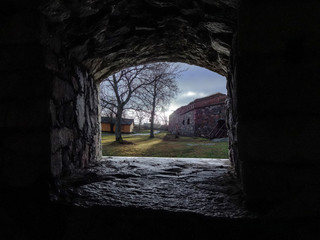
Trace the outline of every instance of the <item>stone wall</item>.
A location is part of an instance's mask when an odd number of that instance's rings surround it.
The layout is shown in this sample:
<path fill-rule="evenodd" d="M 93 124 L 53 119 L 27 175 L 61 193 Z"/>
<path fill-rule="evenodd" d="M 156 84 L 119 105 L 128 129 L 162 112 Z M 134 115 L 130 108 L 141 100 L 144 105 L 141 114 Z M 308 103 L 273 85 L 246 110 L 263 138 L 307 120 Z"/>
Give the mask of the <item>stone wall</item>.
<path fill-rule="evenodd" d="M 49 106 L 49 95 L 50 83 L 44 63 L 44 57 L 43 50 L 40 40 L 40 28 L 39 23 L 41 18 L 36 8 L 30 6 L 27 2 L 23 2 L 16 7 L 12 7 L 12 1 L 1 1 L 0 12 L 1 25 L 0 36 L 0 73 L 1 77 L 0 84 L 0 180 L 1 204 L 12 201 L 19 205 L 23 202 L 33 201 L 37 202 L 45 200 L 47 197 L 46 193 L 48 188 L 49 170 L 50 164 L 48 160 L 50 155 L 50 151 L 49 130 L 50 120 L 48 112 Z M 5 208 L 1 209 L 2 214 L 7 215 L 3 211 Z M 25 199 L 27 195 L 29 199 Z"/>
<path fill-rule="evenodd" d="M 68 51 L 63 45 L 60 35 L 55 32 L 48 23 L 43 25 L 42 32 L 42 43 L 45 48 L 45 61 L 48 77 L 50 80 L 50 96 L 49 100 L 50 128 L 50 171 L 53 178 L 57 178 L 69 175 L 76 168 L 80 168 L 87 167 L 89 163 L 100 159 L 101 155 L 99 96 L 99 86 L 89 74 L 86 69 L 72 58 L 68 57 Z"/>
<path fill-rule="evenodd" d="M 51 128 L 51 171 L 54 176 L 67 175 L 71 173 L 74 168 L 82 168 L 88 166 L 88 163 L 98 160 L 101 153 L 100 144 L 100 131 L 98 101 L 98 86 L 88 74 L 87 72 L 79 67 L 75 67 L 70 75 L 65 75 L 54 73 L 56 75 L 53 80 L 52 96 L 50 100 Z"/>
<path fill-rule="evenodd" d="M 201 108 L 199 108 L 195 109 L 195 135 L 198 136 L 203 136 L 207 137 L 213 129 L 217 124 L 219 119 L 220 120 L 225 120 L 226 116 L 226 108 L 225 104 L 218 104 L 216 105 L 208 106 Z"/>
<path fill-rule="evenodd" d="M 184 136 L 196 136 L 209 137 L 210 133 L 216 125 L 219 119 L 225 120 L 226 116 L 226 104 L 225 106 L 226 95 L 219 93 L 202 98 L 197 99 L 185 106 L 179 108 L 169 116 L 169 126 L 168 130 L 172 133 Z"/>
<path fill-rule="evenodd" d="M 231 159 L 241 180 L 247 202 L 262 209 L 266 206 L 279 212 L 294 211 L 298 209 L 301 216 L 319 214 L 319 179 L 320 159 L 319 155 L 320 89 L 319 1 L 243 1 L 238 14 L 238 1 L 227 0 L 215 1 L 163 1 L 159 0 L 107 1 L 102 0 L 90 1 L 40 1 L 47 4 L 39 7 L 39 1 L 19 1 L 1 0 L 0 61 L 1 80 L 0 85 L 0 188 L 7 203 L 19 201 L 24 211 L 47 197 L 49 179 L 52 174 L 56 177 L 71 171 L 73 167 L 83 167 L 97 156 L 100 148 L 93 142 L 98 142 L 97 127 L 92 121 L 96 119 L 99 126 L 96 89 L 91 75 L 98 82 L 104 77 L 125 67 L 156 61 L 180 61 L 198 65 L 228 76 L 228 121 Z"/>
<path fill-rule="evenodd" d="M 169 3 L 162 3 L 158 1 L 150 1 L 134 0 L 129 2 L 122 0 L 116 2 L 99 0 L 93 3 L 53 0 L 38 7 L 44 19 L 41 30 L 43 37 L 48 66 L 50 70 L 53 92 L 62 85 L 67 85 L 65 91 L 75 92 L 74 95 L 79 95 L 71 78 L 77 74 L 77 68 L 93 77 L 96 83 L 101 82 L 105 77 L 126 67 L 130 67 L 134 65 L 159 61 L 179 61 L 198 65 L 220 73 L 226 76 L 233 30 L 237 17 L 238 0 L 229 0 L 216 2 L 204 1 L 173 1 Z M 79 154 L 70 149 L 77 149 L 81 144 L 76 143 L 80 137 L 83 148 L 80 152 L 91 152 L 89 159 L 94 155 L 95 149 L 86 150 L 87 143 L 95 142 L 96 136 L 92 136 L 81 129 L 82 123 L 77 121 L 77 114 L 67 115 L 70 110 L 79 111 L 81 116 L 85 111 L 95 116 L 95 114 L 89 106 L 90 111 L 77 109 L 76 96 L 71 99 L 64 99 L 64 96 L 59 96 L 57 101 L 50 97 L 50 111 L 61 111 L 65 113 L 54 113 L 50 115 L 53 120 L 51 127 L 51 141 L 53 145 L 52 169 L 55 176 L 72 171 L 75 165 L 80 166 L 85 166 L 86 160 L 79 160 L 77 165 L 73 160 Z M 63 136 L 72 139 L 72 145 L 62 141 Z M 80 97 L 82 102 L 95 97 L 94 95 Z M 191 117 L 188 132 L 193 131 L 194 127 Z M 55 146 L 53 139 L 59 142 L 61 146 Z M 91 120 L 84 125 L 92 127 Z M 95 129 L 91 133 L 95 134 Z"/>
<path fill-rule="evenodd" d="M 238 155 L 238 138 L 237 133 L 238 123 L 237 106 L 238 108 L 237 101 L 237 82 L 235 77 L 236 75 L 236 71 L 235 73 L 237 61 L 236 60 L 236 56 L 233 51 L 230 58 L 229 70 L 227 80 L 227 88 L 226 111 L 226 124 L 228 129 L 229 147 L 229 158 L 233 165 L 238 177 L 241 177 L 241 172 L 240 163 Z M 235 32 L 235 36 L 233 42 L 233 48 L 236 49 L 237 35 Z"/>
<path fill-rule="evenodd" d="M 194 136 L 195 134 L 195 112 L 196 111 L 192 110 L 182 114 L 176 113 L 176 112 L 170 115 L 169 118 L 169 123 L 168 130 L 170 133 L 185 136 Z"/>
<path fill-rule="evenodd" d="M 50 187 L 53 178 L 57 179 L 72 172 L 72 168 L 83 167 L 100 157 L 100 130 L 98 104 L 98 86 L 88 74 L 84 67 L 69 57 L 68 50 L 62 43 L 60 34 L 55 32 L 52 26 L 39 10 L 39 6 L 27 2 L 1 1 L 0 16 L 2 24 L 0 35 L 0 44 L 1 48 L 0 61 L 1 80 L 0 85 L 0 186 L 2 193 L 6 192 L 9 202 L 13 200 L 22 204 L 45 202 L 49 196 Z M 28 195 L 28 200 L 24 199 Z"/>
<path fill-rule="evenodd" d="M 320 193 L 319 195 L 320 183 L 319 175 L 320 163 L 319 147 L 320 119 L 320 110 L 319 106 L 320 98 L 320 63 L 319 59 L 320 51 L 320 28 L 316 27 L 320 25 L 320 20 L 318 16 L 320 5 L 319 1 L 299 1 L 257 2 L 244 1 L 240 10 L 239 29 L 235 46 L 234 59 L 229 86 L 233 115 L 231 125 L 234 132 L 233 139 L 237 139 L 238 153 L 235 162 L 239 162 L 244 191 L 248 201 L 255 207 L 266 210 L 271 208 L 281 214 L 316 215 L 319 211 Z"/>
<path fill-rule="evenodd" d="M 201 66 L 226 76 L 233 31 L 237 17 L 238 0 L 228 0 L 210 1 L 206 0 L 196 1 L 188 0 L 182 1 L 134 0 L 128 1 L 124 0 L 114 1 L 107 0 L 83 1 L 65 1 L 55 0 L 43 5 L 41 10 L 50 22 L 56 27 L 58 32 L 63 36 L 64 43 L 69 47 L 70 55 L 87 67 L 87 68 L 97 81 L 101 81 L 116 71 L 135 65 L 158 61 L 179 61 Z"/>

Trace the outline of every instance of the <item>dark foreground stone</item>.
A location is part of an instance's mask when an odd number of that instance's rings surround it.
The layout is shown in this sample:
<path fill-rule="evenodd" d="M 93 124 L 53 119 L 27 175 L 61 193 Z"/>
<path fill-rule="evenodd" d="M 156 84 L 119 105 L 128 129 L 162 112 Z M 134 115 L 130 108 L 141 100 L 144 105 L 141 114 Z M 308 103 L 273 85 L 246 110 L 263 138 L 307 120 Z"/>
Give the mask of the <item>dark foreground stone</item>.
<path fill-rule="evenodd" d="M 319 239 L 319 219 L 313 218 L 288 218 L 268 219 L 264 218 L 256 219 L 250 219 L 212 218 L 190 213 L 177 213 L 165 211 L 146 210 L 134 208 L 97 207 L 85 208 L 48 203 L 47 205 L 37 206 L 11 205 L 1 211 L 1 239 L 75 239 L 79 240 L 84 239 L 197 239 L 305 239 Z"/>

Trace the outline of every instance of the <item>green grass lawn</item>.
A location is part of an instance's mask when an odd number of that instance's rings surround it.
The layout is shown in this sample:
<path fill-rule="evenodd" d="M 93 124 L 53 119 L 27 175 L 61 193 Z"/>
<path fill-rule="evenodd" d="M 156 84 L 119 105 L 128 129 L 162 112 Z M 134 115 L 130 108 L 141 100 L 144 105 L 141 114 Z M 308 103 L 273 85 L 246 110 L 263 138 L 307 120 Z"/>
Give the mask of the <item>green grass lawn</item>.
<path fill-rule="evenodd" d="M 150 133 L 150 130 L 146 129 L 140 129 L 140 130 L 136 128 L 134 128 L 134 133 Z"/>
<path fill-rule="evenodd" d="M 105 156 L 135 156 L 148 157 L 146 156 L 155 157 L 179 157 L 194 158 L 228 158 L 228 142 L 213 142 L 204 138 L 184 137 L 180 137 L 171 141 L 164 141 L 163 138 L 168 133 L 160 133 L 155 135 L 155 138 L 151 139 L 146 135 L 141 136 L 126 134 L 123 135 L 123 139 L 134 144 L 114 144 L 115 136 L 112 134 L 102 134 L 102 154 Z"/>

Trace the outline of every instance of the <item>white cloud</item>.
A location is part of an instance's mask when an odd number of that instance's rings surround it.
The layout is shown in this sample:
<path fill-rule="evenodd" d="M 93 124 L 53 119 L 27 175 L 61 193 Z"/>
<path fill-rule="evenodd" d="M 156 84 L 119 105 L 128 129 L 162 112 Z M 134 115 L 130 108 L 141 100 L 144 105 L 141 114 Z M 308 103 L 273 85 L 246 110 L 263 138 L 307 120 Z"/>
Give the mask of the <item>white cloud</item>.
<path fill-rule="evenodd" d="M 201 92 L 197 92 L 189 91 L 185 93 L 184 93 L 179 96 L 179 98 L 184 98 L 197 97 L 201 97 L 205 96 L 205 93 Z"/>
<path fill-rule="evenodd" d="M 188 91 L 188 92 L 181 94 L 181 97 L 189 97 L 194 96 L 198 93 L 192 91 Z"/>

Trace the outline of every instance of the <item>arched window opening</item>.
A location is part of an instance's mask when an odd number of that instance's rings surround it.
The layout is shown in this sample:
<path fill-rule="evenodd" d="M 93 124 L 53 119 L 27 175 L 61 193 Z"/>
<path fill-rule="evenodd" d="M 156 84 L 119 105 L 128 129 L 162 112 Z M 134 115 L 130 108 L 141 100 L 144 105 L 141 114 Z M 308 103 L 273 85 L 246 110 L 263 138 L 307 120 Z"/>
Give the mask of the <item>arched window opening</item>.
<path fill-rule="evenodd" d="M 91 165 L 98 156 L 97 152 L 100 148 L 99 138 L 102 138 L 103 165 L 106 161 L 109 165 L 96 171 L 89 169 L 89 181 L 101 173 L 99 185 L 90 184 L 78 189 L 81 196 L 85 196 L 85 204 L 90 204 L 90 195 L 99 193 L 103 197 L 91 198 L 104 203 L 144 207 L 148 206 L 175 209 L 205 209 L 204 214 L 209 212 L 213 202 L 220 202 L 212 190 L 209 194 L 216 166 L 221 166 L 228 171 L 228 144 L 226 140 L 214 144 L 211 140 L 217 126 L 217 121 L 225 111 L 217 111 L 224 106 L 226 88 L 225 79 L 221 76 L 213 76 L 209 69 L 225 76 L 229 74 L 229 60 L 236 21 L 236 7 L 235 3 L 217 4 L 209 2 L 198 4 L 194 1 L 176 4 L 153 1 L 133 1 L 132 4 L 115 3 L 111 5 L 106 1 L 101 1 L 90 9 L 87 3 L 67 4 L 59 4 L 54 0 L 41 9 L 41 15 L 49 22 L 42 24 L 45 31 L 43 35 L 44 47 L 48 47 L 45 68 L 52 74 L 58 71 L 57 76 L 52 77 L 53 87 L 62 88 L 53 91 L 53 97 L 58 99 L 50 100 L 50 109 L 58 114 L 52 118 L 54 123 L 50 137 L 53 155 L 51 163 L 51 168 L 57 170 L 53 175 L 60 177 L 61 169 L 66 169 L 71 172 L 76 168 L 83 170 Z M 150 93 L 161 85 L 160 89 L 174 89 L 174 85 L 166 86 L 170 79 L 155 85 L 150 71 L 140 64 L 158 61 L 183 61 L 207 68 L 202 70 L 194 66 L 187 66 L 191 72 L 181 81 L 184 88 L 178 99 L 167 105 L 160 105 L 157 109 L 150 110 Z M 169 199 L 147 203 L 150 186 L 162 191 L 155 199 L 175 194 L 176 199 L 173 205 Z M 191 179 L 202 176 L 201 192 L 195 187 L 186 187 L 185 178 Z M 98 113 L 98 102 L 97 93 L 100 86 L 107 99 L 102 105 L 102 118 Z M 132 161 L 129 157 L 116 161 L 124 155 L 134 157 L 141 156 L 158 157 L 162 160 L 153 159 Z M 108 78 L 118 92 L 113 94 L 102 89 L 108 84 Z M 146 73 L 137 83 L 134 71 Z M 126 96 L 137 97 L 130 104 Z M 139 187 L 135 193 L 129 191 L 139 184 Z M 223 151 L 217 151 L 216 147 L 223 144 Z M 97 191 L 87 191 L 92 185 Z M 68 114 L 69 110 L 74 112 L 75 117 Z M 168 180 L 160 187 L 164 177 Z M 100 136 L 98 126 L 104 131 Z M 147 166 L 147 170 L 141 169 L 141 165 Z M 134 82 L 131 88 L 125 85 Z M 170 102 L 165 98 L 158 101 Z M 218 85 L 224 88 L 210 88 Z M 123 75 L 125 82 L 119 81 Z M 190 196 L 194 199 L 188 204 Z M 206 174 L 209 168 L 212 174 Z M 98 87 L 94 83 L 102 83 Z M 148 84 L 142 81 L 147 80 Z"/>
<path fill-rule="evenodd" d="M 228 158 L 228 150 L 227 131 L 225 126 L 226 108 L 226 87 L 225 78 L 215 73 L 203 68 L 180 63 L 164 63 L 160 63 L 141 65 L 125 69 L 108 77 L 100 85 L 100 100 L 102 112 L 101 122 L 102 138 L 102 152 L 104 156 L 118 156 L 116 155 L 163 157 L 191 157 Z M 178 151 L 172 145 L 164 146 L 167 140 L 174 139 L 177 144 L 181 140 L 177 137 L 183 137 L 185 141 L 190 141 L 191 150 L 186 151 L 182 149 Z M 112 142 L 121 143 L 133 143 L 131 147 L 132 151 L 123 151 Z M 162 72 L 166 72 L 167 79 L 162 79 L 158 82 L 153 81 Z M 212 144 L 210 139 L 219 138 L 224 139 L 218 144 Z M 223 151 L 213 150 L 221 144 Z M 133 85 L 137 90 L 129 93 L 129 89 L 133 89 Z M 200 139 L 207 142 L 206 144 L 199 144 Z M 121 126 L 117 131 L 117 124 Z M 130 82 L 131 86 L 126 86 Z"/>
<path fill-rule="evenodd" d="M 167 79 L 163 82 L 157 83 L 149 79 L 147 83 L 143 82 L 146 76 L 153 78 L 148 69 L 142 79 L 135 79 L 137 71 L 143 72 L 145 66 L 136 66 L 122 71 L 111 76 L 100 84 L 102 157 L 102 165 L 90 170 L 102 174 L 99 178 L 103 179 L 107 176 L 113 180 L 88 184 L 77 188 L 77 194 L 82 195 L 74 198 L 77 205 L 106 205 L 111 206 L 124 203 L 129 206 L 142 207 L 148 207 L 154 209 L 168 209 L 172 211 L 189 211 L 214 216 L 218 213 L 212 210 L 212 205 L 205 199 L 217 199 L 222 194 L 210 190 L 215 183 L 217 188 L 227 188 L 234 182 L 232 175 L 228 174 L 229 169 L 227 133 L 221 130 L 225 124 L 225 102 L 226 98 L 225 79 L 220 76 L 205 69 L 200 69 L 194 66 L 186 66 L 193 71 L 187 73 L 183 72 L 182 77 L 177 80 L 177 86 L 181 88 L 181 93 L 172 92 L 173 98 L 157 99 L 161 103 L 154 108 L 150 108 L 154 105 L 152 91 L 159 86 L 167 91 L 157 93 L 161 95 L 167 94 L 169 89 L 175 89 L 175 83 L 169 81 L 177 79 Z M 193 181 L 184 181 L 185 178 L 195 179 L 197 184 L 201 183 L 204 187 L 199 190 L 195 186 Z M 224 211 L 225 216 L 229 216 L 237 207 L 230 205 L 230 211 Z M 222 178 L 227 180 L 220 186 L 221 182 L 211 180 L 215 178 Z M 158 192 L 152 192 L 148 186 L 155 186 Z M 211 138 L 219 138 L 218 142 L 213 142 Z M 132 93 L 131 87 L 139 89 Z M 128 82 L 134 83 L 128 89 Z M 214 207 L 219 208 L 217 200 Z M 219 174 L 207 174 L 208 171 Z M 200 78 L 205 78 L 201 85 Z M 181 189 L 181 194 L 174 189 Z M 136 87 L 141 84 L 141 90 Z M 133 196 L 133 192 L 140 192 Z M 154 137 L 151 137 L 152 128 Z M 148 65 L 147 69 L 154 66 Z M 224 198 L 229 198 L 227 193 Z M 219 165 L 219 171 L 215 170 Z M 188 198 L 188 202 L 183 201 Z"/>

